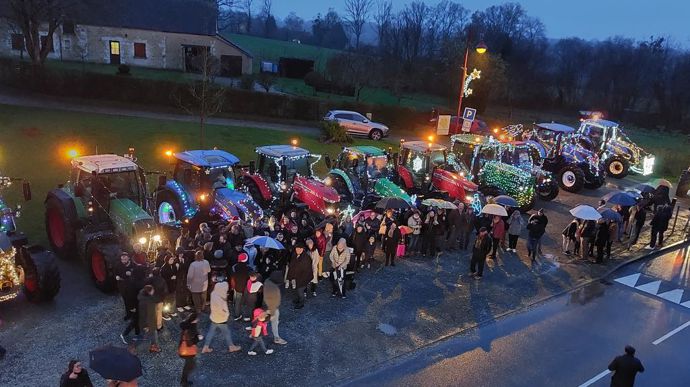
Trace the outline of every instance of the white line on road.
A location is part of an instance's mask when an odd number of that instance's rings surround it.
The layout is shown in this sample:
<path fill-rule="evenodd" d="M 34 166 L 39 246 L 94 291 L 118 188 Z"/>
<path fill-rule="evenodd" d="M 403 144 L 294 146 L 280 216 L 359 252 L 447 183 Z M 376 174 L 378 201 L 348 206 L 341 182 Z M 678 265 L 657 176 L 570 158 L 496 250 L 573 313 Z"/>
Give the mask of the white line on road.
<path fill-rule="evenodd" d="M 657 345 L 684 329 L 690 326 L 690 321 L 689 321 L 669 332 L 663 336 L 653 342 L 654 345 Z"/>
<path fill-rule="evenodd" d="M 607 369 L 599 374 L 590 379 L 579 386 L 580 387 L 587 387 L 591 385 L 612 372 Z"/>

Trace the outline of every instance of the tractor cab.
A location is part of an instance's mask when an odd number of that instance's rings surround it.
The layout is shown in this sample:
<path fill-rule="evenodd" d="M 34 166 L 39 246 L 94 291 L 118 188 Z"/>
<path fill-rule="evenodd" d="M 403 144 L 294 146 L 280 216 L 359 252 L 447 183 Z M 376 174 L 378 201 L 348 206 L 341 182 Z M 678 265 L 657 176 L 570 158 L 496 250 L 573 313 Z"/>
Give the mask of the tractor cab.
<path fill-rule="evenodd" d="M 320 155 L 314 155 L 305 149 L 298 147 L 287 145 L 274 145 L 272 146 L 264 146 L 256 148 L 258 156 L 256 171 L 269 181 L 272 191 L 279 192 L 283 185 L 290 185 L 296 177 L 300 177 L 309 178 L 313 177 L 312 166 L 320 159 Z"/>
<path fill-rule="evenodd" d="M 340 169 L 350 172 L 358 176 L 366 177 L 371 180 L 390 177 L 392 173 L 392 169 L 389 164 L 390 156 L 383 150 L 379 148 L 371 146 L 355 146 L 353 147 L 345 147 L 336 160 L 336 166 Z"/>

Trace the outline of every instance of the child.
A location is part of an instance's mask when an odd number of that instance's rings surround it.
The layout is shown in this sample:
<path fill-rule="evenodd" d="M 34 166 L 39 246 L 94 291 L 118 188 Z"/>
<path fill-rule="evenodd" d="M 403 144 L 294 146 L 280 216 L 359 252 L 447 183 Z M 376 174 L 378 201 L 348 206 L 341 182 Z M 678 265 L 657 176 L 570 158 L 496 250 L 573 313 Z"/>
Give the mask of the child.
<path fill-rule="evenodd" d="M 253 324 L 250 336 L 254 341 L 252 345 L 249 350 L 248 355 L 253 356 L 258 355 L 254 350 L 258 344 L 264 351 L 266 355 L 270 355 L 274 352 L 273 349 L 267 349 L 263 340 L 263 336 L 267 336 L 267 323 L 266 321 L 267 315 L 263 309 L 259 308 L 255 308 L 253 312 Z"/>
<path fill-rule="evenodd" d="M 376 246 L 376 240 L 374 236 L 373 235 L 369 237 L 368 242 L 365 247 L 365 259 L 367 263 L 367 267 L 369 270 L 372 260 L 373 262 L 373 258 Z"/>

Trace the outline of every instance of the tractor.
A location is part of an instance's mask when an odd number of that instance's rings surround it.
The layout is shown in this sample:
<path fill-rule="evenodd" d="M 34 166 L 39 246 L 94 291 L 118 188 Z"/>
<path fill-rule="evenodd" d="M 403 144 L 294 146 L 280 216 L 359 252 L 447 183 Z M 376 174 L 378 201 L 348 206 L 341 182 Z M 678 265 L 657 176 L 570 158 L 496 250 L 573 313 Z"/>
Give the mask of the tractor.
<path fill-rule="evenodd" d="M 608 120 L 595 118 L 583 120 L 576 132 L 576 136 L 581 145 L 587 149 L 599 155 L 603 160 L 607 174 L 612 177 L 620 179 L 628 175 L 630 171 L 646 176 L 653 172 L 655 157 L 647 152 L 630 140 L 618 123 Z"/>
<path fill-rule="evenodd" d="M 575 193 L 585 188 L 596 189 L 602 186 L 605 181 L 603 166 L 597 154 L 585 148 L 575 141 L 575 138 L 570 136 L 574 133 L 575 129 L 566 125 L 555 123 L 541 123 L 535 124 L 532 130 L 523 132 L 522 137 L 524 143 L 532 147 L 537 151 L 532 154 L 539 157 L 535 161 L 540 164 L 541 168 L 556 175 L 561 189 Z"/>
<path fill-rule="evenodd" d="M 377 203 L 382 197 L 400 197 L 414 206 L 412 198 L 402 189 L 391 181 L 394 173 L 390 162 L 391 156 L 382 149 L 371 146 L 354 146 L 343 148 L 333 164 L 328 154 L 325 158 L 327 167 L 331 169 L 328 174 L 327 183 L 334 187 L 344 201 L 352 203 L 357 207 L 363 209 L 369 209 Z"/>
<path fill-rule="evenodd" d="M 14 208 L 8 206 L 0 194 L 0 303 L 16 298 L 22 290 L 26 298 L 32 302 L 52 301 L 60 289 L 61 278 L 54 254 L 38 245 L 28 245 L 28 239 L 23 232 L 17 230 L 16 223 L 16 218 L 20 216 L 22 206 L 18 205 Z M 13 181 L 22 180 L 0 176 L 0 190 L 10 187 Z M 31 200 L 31 192 L 29 183 L 25 181 L 23 185 L 24 200 Z"/>
<path fill-rule="evenodd" d="M 234 169 L 239 161 L 237 157 L 227 152 L 220 150 L 192 150 L 169 155 L 174 159 L 174 168 L 171 180 L 165 176 L 160 176 L 157 189 L 154 193 L 156 218 L 159 224 L 167 226 L 177 227 L 185 223 L 193 226 L 214 217 L 219 217 L 226 220 L 235 217 L 251 222 L 257 220 L 263 216 L 263 211 L 251 197 L 236 189 L 236 179 Z"/>
<path fill-rule="evenodd" d="M 241 182 L 242 186 L 262 208 L 270 208 L 283 210 L 293 206 L 304 207 L 311 213 L 320 217 L 335 215 L 340 211 L 340 196 L 334 188 L 327 185 L 314 176 L 312 167 L 321 157 L 295 145 L 272 145 L 257 147 L 255 150 L 258 156 L 257 162 L 250 162 L 249 166 L 241 169 L 242 177 Z"/>
<path fill-rule="evenodd" d="M 127 157 L 111 154 L 103 154 L 74 157 L 71 161 L 70 180 L 49 192 L 45 200 L 45 220 L 48 237 L 53 250 L 63 259 L 81 257 L 85 262 L 95 286 L 103 292 L 110 292 L 115 286 L 113 270 L 121 252 L 132 250 L 135 243 L 140 243 L 150 262 L 154 261 L 156 248 L 160 246 L 161 238 L 155 221 L 149 213 L 149 199 L 144 171 L 136 164 L 132 152 Z"/>
<path fill-rule="evenodd" d="M 447 147 L 436 143 L 420 141 L 408 141 L 400 140 L 400 156 L 394 155 L 397 173 L 396 177 L 397 183 L 408 192 L 416 195 L 420 198 L 441 198 L 453 200 L 459 200 L 467 204 L 476 202 L 479 198 L 477 185 L 455 171 L 454 167 L 448 162 L 448 156 Z"/>
<path fill-rule="evenodd" d="M 516 198 L 522 212 L 528 211 L 533 208 L 537 197 L 548 201 L 554 199 L 558 193 L 558 186 L 555 181 L 551 181 L 549 173 L 542 171 L 537 167 L 527 170 L 522 168 L 515 156 L 527 156 L 529 161 L 529 152 L 525 155 L 518 152 L 516 146 L 510 143 L 501 143 L 489 137 L 467 134 L 451 135 L 451 153 L 449 157 L 450 163 L 456 166 L 456 170 L 479 185 L 480 191 L 485 195 L 495 196 L 504 194 Z"/>

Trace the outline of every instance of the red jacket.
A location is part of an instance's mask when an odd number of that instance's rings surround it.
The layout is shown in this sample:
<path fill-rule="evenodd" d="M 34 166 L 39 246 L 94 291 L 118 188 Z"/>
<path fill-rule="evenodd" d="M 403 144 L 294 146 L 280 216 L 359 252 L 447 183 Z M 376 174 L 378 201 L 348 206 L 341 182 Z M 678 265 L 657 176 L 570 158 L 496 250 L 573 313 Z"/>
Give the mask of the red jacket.
<path fill-rule="evenodd" d="M 503 240 L 505 237 L 505 224 L 503 220 L 501 219 L 500 218 L 498 222 L 492 224 L 492 234 L 493 238 Z"/>

